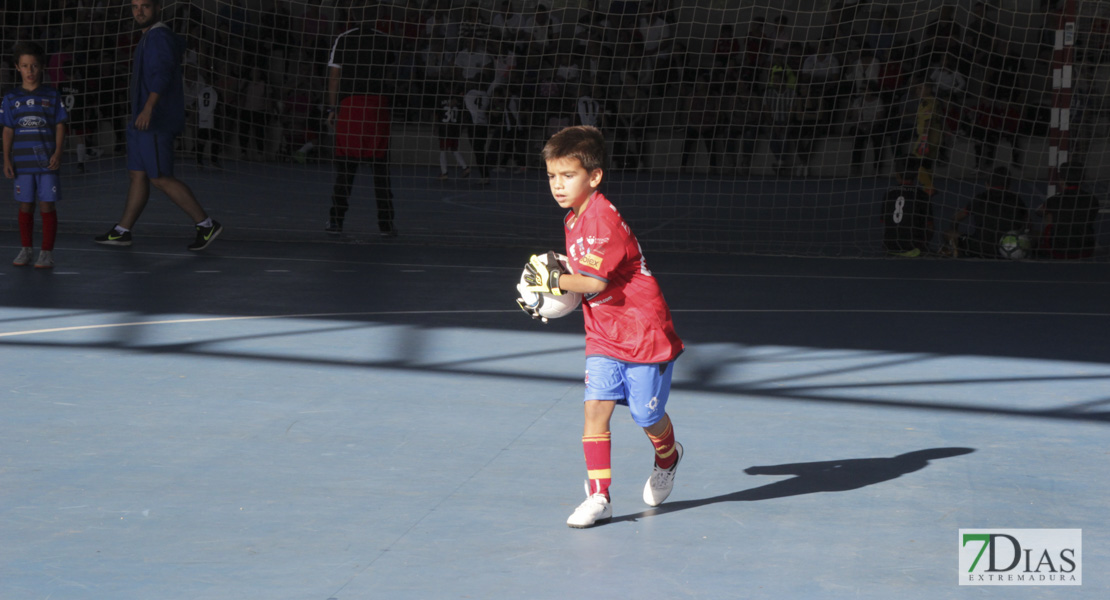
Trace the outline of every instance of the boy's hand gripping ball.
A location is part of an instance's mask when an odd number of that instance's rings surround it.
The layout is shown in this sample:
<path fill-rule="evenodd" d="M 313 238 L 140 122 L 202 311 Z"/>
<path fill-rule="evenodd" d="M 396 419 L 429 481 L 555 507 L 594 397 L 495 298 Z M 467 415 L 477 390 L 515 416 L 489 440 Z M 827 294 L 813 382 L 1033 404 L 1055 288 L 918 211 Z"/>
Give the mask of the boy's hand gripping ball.
<path fill-rule="evenodd" d="M 582 297 L 581 293 L 562 290 L 558 288 L 558 281 L 561 274 L 571 272 L 565 255 L 549 252 L 543 255 L 533 255 L 524 269 L 517 287 L 520 296 L 517 300 L 518 306 L 533 318 L 546 323 L 549 319 L 562 317 L 572 312 L 580 305 Z"/>

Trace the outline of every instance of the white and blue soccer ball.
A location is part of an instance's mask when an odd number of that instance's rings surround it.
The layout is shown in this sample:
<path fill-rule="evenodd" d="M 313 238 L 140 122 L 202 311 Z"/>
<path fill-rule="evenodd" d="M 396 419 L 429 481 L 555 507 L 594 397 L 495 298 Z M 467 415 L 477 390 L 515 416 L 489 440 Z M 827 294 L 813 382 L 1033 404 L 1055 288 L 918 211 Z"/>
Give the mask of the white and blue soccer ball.
<path fill-rule="evenodd" d="M 537 293 L 528 291 L 524 289 L 527 285 L 524 279 L 529 270 L 525 268 L 517 285 L 518 294 L 522 301 L 530 308 L 534 309 L 538 315 L 550 319 L 559 318 L 571 313 L 581 304 L 583 294 L 576 292 L 564 291 L 560 296 L 549 293 Z M 556 254 L 565 273 L 574 272 L 570 269 L 567 257 L 561 254 Z"/>

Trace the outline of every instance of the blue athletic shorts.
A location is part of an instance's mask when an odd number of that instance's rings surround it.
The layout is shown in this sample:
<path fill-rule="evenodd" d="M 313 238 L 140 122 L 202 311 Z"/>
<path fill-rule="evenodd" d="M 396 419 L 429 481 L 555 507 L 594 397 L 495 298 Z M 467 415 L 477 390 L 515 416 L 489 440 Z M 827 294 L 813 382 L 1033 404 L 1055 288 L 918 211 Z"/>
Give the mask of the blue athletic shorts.
<path fill-rule="evenodd" d="M 165 176 L 174 176 L 174 142 L 175 136 L 163 133 L 155 133 L 128 128 L 127 133 L 127 168 L 131 171 L 144 171 L 150 179 L 155 179 Z"/>
<path fill-rule="evenodd" d="M 591 356 L 586 358 L 586 388 L 584 400 L 611 400 L 629 407 L 633 419 L 640 427 L 648 427 L 658 422 L 664 415 L 670 389 L 673 370 L 673 361 L 660 364 L 646 364 L 626 363 L 603 356 Z"/>
<path fill-rule="evenodd" d="M 14 195 L 17 202 L 32 203 L 36 201 L 47 202 L 57 202 L 61 197 L 60 176 L 56 171 L 48 173 L 22 174 L 16 176 L 14 180 Z"/>

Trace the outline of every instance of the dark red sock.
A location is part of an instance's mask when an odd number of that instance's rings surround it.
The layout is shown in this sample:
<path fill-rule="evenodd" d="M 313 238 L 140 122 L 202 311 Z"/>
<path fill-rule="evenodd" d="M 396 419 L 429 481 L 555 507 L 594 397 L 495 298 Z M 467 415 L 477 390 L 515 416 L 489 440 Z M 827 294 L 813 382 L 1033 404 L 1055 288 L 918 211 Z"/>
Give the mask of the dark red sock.
<path fill-rule="evenodd" d="M 34 212 L 18 212 L 18 220 L 21 243 L 22 247 L 33 247 Z"/>
<path fill-rule="evenodd" d="M 611 433 L 607 432 L 600 435 L 584 436 L 582 440 L 589 481 L 590 494 L 602 493 L 609 498 L 609 489 L 611 482 Z"/>
<path fill-rule="evenodd" d="M 41 214 L 43 225 L 43 233 L 42 250 L 49 251 L 53 250 L 57 232 L 57 225 L 58 221 L 56 212 L 45 212 Z"/>
<path fill-rule="evenodd" d="M 648 436 L 655 449 L 655 464 L 662 469 L 667 469 L 674 465 L 678 458 L 678 455 L 675 448 L 675 438 L 673 428 L 669 421 L 666 429 L 660 436 L 654 436 L 648 433 Z"/>

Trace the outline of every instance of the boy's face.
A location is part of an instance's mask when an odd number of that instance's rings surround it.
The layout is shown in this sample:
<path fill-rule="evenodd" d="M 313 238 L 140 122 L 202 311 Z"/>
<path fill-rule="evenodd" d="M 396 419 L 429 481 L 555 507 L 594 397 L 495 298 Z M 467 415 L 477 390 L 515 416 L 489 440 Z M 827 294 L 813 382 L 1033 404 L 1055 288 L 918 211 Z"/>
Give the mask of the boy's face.
<path fill-rule="evenodd" d="M 16 65 L 17 69 L 21 76 L 23 87 L 27 89 L 34 89 L 40 84 L 42 77 L 42 64 L 36 56 L 28 54 L 24 54 L 19 57 Z"/>
<path fill-rule="evenodd" d="M 157 22 L 159 3 L 153 0 L 132 0 L 131 5 L 133 17 L 136 23 L 139 27 L 144 29 L 153 25 Z"/>
<path fill-rule="evenodd" d="M 551 191 L 554 198 L 561 208 L 574 210 L 577 215 L 600 183 L 603 173 L 602 169 L 586 170 L 577 158 L 565 157 L 547 161 L 547 172 Z"/>

